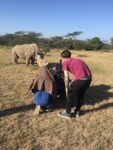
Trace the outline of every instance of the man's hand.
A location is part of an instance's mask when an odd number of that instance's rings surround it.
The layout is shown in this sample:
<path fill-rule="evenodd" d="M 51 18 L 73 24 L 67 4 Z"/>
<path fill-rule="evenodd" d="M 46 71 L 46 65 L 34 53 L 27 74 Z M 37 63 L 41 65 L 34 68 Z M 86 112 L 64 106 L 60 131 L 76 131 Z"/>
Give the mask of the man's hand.
<path fill-rule="evenodd" d="M 74 80 L 70 80 L 69 82 L 69 86 L 71 86 L 71 84 L 72 84 Z"/>

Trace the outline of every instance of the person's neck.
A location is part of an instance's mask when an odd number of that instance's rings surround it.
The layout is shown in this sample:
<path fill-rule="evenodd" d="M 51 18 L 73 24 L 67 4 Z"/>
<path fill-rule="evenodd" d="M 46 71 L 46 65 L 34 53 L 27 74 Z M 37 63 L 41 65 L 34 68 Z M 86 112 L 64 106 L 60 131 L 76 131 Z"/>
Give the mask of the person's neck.
<path fill-rule="evenodd" d="M 64 58 L 63 61 L 64 62 L 70 58 Z"/>

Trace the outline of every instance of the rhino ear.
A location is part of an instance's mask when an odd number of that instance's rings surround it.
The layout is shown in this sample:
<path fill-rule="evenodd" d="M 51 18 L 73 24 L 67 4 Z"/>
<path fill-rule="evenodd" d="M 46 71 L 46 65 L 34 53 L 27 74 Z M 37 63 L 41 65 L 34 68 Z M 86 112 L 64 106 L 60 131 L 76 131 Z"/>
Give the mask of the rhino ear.
<path fill-rule="evenodd" d="M 50 50 L 51 49 L 47 48 L 42 51 L 44 51 L 43 54 L 46 55 L 46 53 L 50 51 Z"/>
<path fill-rule="evenodd" d="M 41 53 L 38 53 L 39 58 L 44 59 L 44 55 L 41 51 Z"/>

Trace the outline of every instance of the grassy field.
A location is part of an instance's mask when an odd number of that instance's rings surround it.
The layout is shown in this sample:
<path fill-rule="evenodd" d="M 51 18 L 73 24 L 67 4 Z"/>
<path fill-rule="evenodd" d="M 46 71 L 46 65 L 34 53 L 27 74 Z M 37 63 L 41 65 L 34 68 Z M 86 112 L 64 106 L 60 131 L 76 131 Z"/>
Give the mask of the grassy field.
<path fill-rule="evenodd" d="M 37 66 L 34 67 L 30 65 L 31 66 L 26 67 L 23 61 L 16 65 L 12 64 L 11 49 L 10 47 L 0 47 L 0 149 L 3 150 L 61 150 L 109 150 L 113 149 L 113 52 L 96 52 L 76 51 L 71 54 L 74 56 L 79 57 L 84 60 L 88 64 L 92 71 L 93 75 L 93 80 L 91 86 L 87 92 L 85 96 L 85 102 L 82 108 L 82 113 L 83 115 L 78 118 L 73 118 L 68 120 L 61 118 L 56 114 L 64 108 L 60 107 L 51 112 L 43 114 L 37 117 L 33 115 L 34 110 L 33 99 L 33 95 L 27 92 L 27 88 L 33 78 L 37 72 Z M 58 62 L 60 58 L 60 52 L 54 51 L 51 50 L 46 56 L 46 59 L 50 62 Z M 63 102 L 63 99 L 59 100 Z"/>

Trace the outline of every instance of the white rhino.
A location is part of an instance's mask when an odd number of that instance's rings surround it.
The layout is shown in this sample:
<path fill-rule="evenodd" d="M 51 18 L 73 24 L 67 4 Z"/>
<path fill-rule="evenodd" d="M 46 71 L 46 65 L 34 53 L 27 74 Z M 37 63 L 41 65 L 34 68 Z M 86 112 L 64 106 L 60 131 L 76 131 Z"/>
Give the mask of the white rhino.
<path fill-rule="evenodd" d="M 15 64 L 19 62 L 18 61 L 19 58 L 27 60 L 26 61 L 26 65 L 28 66 L 31 61 L 31 63 L 33 66 L 35 62 L 35 58 L 37 54 L 41 55 L 42 54 L 40 50 L 36 44 L 34 43 L 32 44 L 26 44 L 13 46 L 15 47 L 12 49 L 12 53 L 13 61 Z"/>

